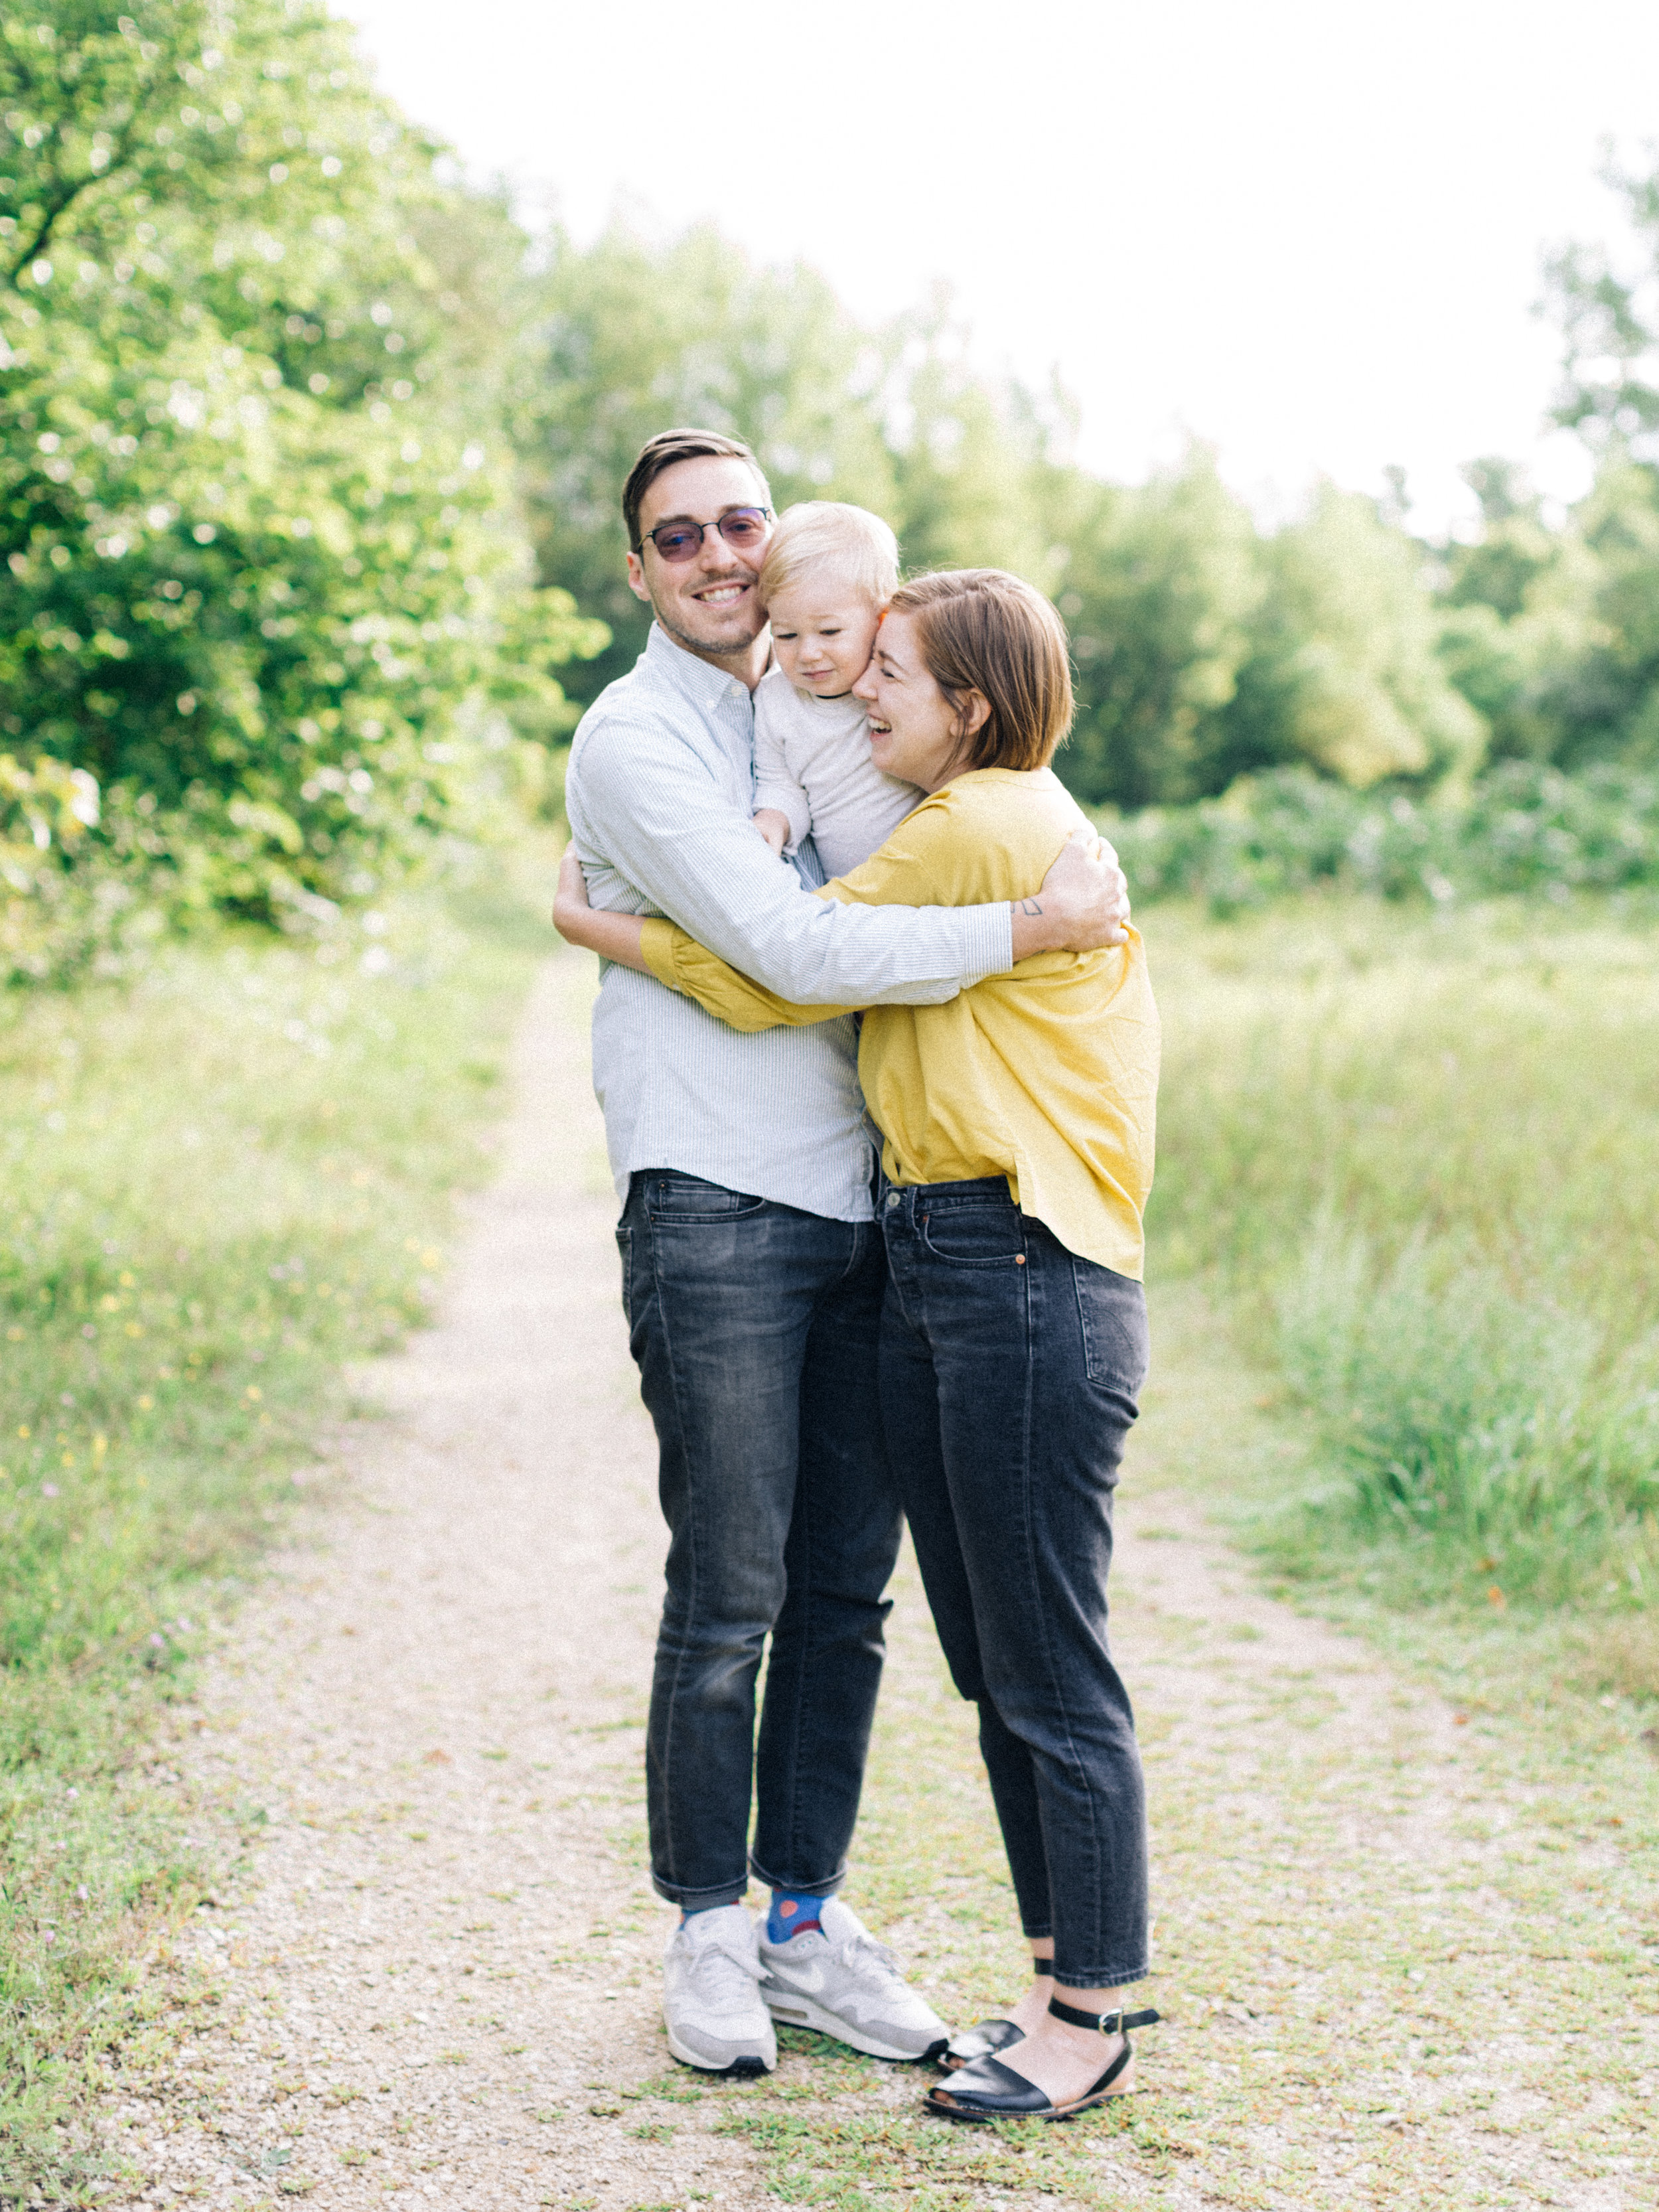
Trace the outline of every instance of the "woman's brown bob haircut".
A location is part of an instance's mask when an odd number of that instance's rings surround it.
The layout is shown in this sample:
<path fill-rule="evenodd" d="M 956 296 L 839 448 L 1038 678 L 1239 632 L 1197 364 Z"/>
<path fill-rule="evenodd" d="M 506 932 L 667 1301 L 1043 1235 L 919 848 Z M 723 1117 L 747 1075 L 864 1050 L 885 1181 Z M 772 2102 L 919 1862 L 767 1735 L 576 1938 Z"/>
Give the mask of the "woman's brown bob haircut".
<path fill-rule="evenodd" d="M 642 549 L 640 518 L 644 495 L 657 477 L 683 460 L 707 456 L 733 459 L 746 462 L 755 476 L 761 506 L 769 508 L 771 495 L 761 465 L 748 445 L 718 432 L 683 426 L 659 433 L 645 444 L 633 465 L 622 493 L 622 507 L 630 549 L 637 555 Z"/>
<path fill-rule="evenodd" d="M 955 710 L 963 712 L 969 693 L 979 692 L 990 709 L 980 729 L 965 740 L 958 772 L 998 768 L 1030 771 L 1046 766 L 1070 729 L 1073 709 L 1066 636 L 1059 616 L 1046 598 L 1016 576 L 994 568 L 928 574 L 899 586 L 887 610 L 913 618 L 924 664 Z"/>

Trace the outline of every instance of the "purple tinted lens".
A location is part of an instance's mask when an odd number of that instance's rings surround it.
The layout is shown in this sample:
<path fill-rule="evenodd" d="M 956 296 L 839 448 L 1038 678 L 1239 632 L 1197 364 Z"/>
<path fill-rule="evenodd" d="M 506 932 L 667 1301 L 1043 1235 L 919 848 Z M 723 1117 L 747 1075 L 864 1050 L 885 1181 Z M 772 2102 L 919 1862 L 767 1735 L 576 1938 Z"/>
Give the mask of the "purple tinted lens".
<path fill-rule="evenodd" d="M 759 509 L 737 510 L 722 518 L 719 526 L 721 534 L 732 545 L 745 546 L 758 543 L 765 534 L 766 524 L 764 514 Z"/>
<path fill-rule="evenodd" d="M 684 561 L 692 556 L 702 544 L 702 532 L 692 529 L 675 529 L 654 533 L 653 540 L 661 558 L 671 562 Z"/>

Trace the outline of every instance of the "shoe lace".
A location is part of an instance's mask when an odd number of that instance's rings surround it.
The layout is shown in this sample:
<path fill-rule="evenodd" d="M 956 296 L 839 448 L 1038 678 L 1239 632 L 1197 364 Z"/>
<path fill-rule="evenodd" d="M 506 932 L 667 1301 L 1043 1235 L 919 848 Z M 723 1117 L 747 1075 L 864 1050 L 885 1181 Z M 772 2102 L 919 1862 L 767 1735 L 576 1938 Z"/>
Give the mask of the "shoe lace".
<path fill-rule="evenodd" d="M 848 1971 L 871 1972 L 890 1982 L 902 1984 L 908 1989 L 903 1972 L 894 1952 L 863 1929 L 847 1933 L 836 1946 L 834 1955 Z"/>
<path fill-rule="evenodd" d="M 746 1997 L 750 1993 L 733 1979 L 733 1972 L 757 1984 L 764 1978 L 765 1971 L 755 1955 L 736 1938 L 716 1933 L 696 1946 L 692 1953 L 691 1971 L 702 1979 L 710 1996 L 721 1995 Z"/>

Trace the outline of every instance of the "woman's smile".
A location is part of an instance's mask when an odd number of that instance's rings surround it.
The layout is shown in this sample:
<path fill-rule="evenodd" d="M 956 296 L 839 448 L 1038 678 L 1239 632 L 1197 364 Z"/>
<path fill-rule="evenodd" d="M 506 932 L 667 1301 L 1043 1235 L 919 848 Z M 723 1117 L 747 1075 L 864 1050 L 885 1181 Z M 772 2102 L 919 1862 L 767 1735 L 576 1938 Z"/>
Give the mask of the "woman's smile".
<path fill-rule="evenodd" d="M 868 713 L 872 759 L 880 770 L 932 793 L 951 781 L 963 754 L 965 734 L 963 714 L 941 689 L 926 665 L 913 616 L 890 611 L 882 621 L 869 666 L 852 689 Z"/>

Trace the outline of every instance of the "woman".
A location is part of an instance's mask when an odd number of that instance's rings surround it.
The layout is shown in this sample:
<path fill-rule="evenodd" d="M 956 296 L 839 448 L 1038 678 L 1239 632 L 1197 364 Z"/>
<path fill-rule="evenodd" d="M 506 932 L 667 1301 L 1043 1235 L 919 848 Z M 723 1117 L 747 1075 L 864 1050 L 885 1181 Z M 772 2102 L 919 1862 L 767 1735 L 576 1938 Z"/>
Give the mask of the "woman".
<path fill-rule="evenodd" d="M 1146 1364 L 1141 1213 L 1151 1180 L 1158 1028 L 1139 939 L 1093 954 L 1042 954 L 940 1006 L 874 1007 L 862 1020 L 860 1080 L 884 1140 L 880 1212 L 890 1267 L 880 1351 L 883 1419 L 931 1607 L 957 1687 L 979 1706 L 981 1741 L 1035 1974 L 1009 2018 L 984 2022 L 951 2047 L 960 2065 L 927 2101 L 953 2120 L 1069 2117 L 1130 2086 L 1128 2029 L 1158 2015 L 1123 2011 L 1123 1990 L 1147 1973 L 1144 1802 L 1129 1701 L 1107 1650 L 1105 1583 L 1111 1548 L 1110 1499 Z M 1073 713 L 1065 632 L 1048 602 L 1012 575 L 987 570 L 922 577 L 899 588 L 856 693 L 868 705 L 875 765 L 929 794 L 867 862 L 824 888 L 842 901 L 946 905 L 1023 898 L 1086 821 L 1048 767 Z M 830 1019 L 844 1008 L 790 1006 L 744 978 L 668 922 L 586 910 L 579 867 L 568 862 L 556 917 L 567 938 L 652 974 L 741 1030 Z"/>

